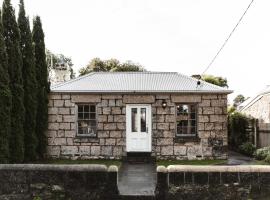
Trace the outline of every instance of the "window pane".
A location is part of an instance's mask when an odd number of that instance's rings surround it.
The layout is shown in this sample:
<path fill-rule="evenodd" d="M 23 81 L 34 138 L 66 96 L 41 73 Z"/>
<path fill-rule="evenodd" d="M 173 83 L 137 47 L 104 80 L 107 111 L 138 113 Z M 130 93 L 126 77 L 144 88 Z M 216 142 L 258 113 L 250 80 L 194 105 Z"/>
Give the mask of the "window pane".
<path fill-rule="evenodd" d="M 141 132 L 146 132 L 146 108 L 141 108 Z"/>
<path fill-rule="evenodd" d="M 132 120 L 131 118 L 132 124 L 132 132 L 137 132 L 138 131 L 138 127 L 137 112 L 137 108 L 133 108 L 131 109 L 131 113 L 132 117 L 131 115 Z"/>
<path fill-rule="evenodd" d="M 83 119 L 83 113 L 78 113 L 78 119 Z"/>
<path fill-rule="evenodd" d="M 90 113 L 90 119 L 96 119 L 96 114 L 94 113 Z"/>
<path fill-rule="evenodd" d="M 89 105 L 85 105 L 84 108 L 84 112 L 90 112 L 90 106 Z"/>
<path fill-rule="evenodd" d="M 96 106 L 92 105 L 91 107 L 90 105 L 90 112 L 96 112 Z"/>
<path fill-rule="evenodd" d="M 82 105 L 78 105 L 78 112 L 83 112 L 83 106 Z"/>
<path fill-rule="evenodd" d="M 95 121 L 79 121 L 78 124 L 78 134 L 85 134 L 92 135 L 94 136 L 96 132 L 96 125 Z"/>
<path fill-rule="evenodd" d="M 191 113 L 190 116 L 191 119 L 196 119 L 196 113 Z"/>
<path fill-rule="evenodd" d="M 84 113 L 84 119 L 90 119 L 89 113 Z"/>

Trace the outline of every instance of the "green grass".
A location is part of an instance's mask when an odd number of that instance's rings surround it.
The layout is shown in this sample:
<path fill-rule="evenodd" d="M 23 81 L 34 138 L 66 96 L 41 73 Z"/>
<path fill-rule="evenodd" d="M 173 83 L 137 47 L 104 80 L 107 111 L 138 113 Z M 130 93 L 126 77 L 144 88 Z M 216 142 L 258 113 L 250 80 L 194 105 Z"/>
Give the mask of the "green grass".
<path fill-rule="evenodd" d="M 60 159 L 54 159 L 50 160 L 47 160 L 41 163 L 46 164 L 60 164 L 58 165 L 65 164 L 102 164 L 108 166 L 112 165 L 116 165 L 116 166 L 120 167 L 122 162 L 119 160 L 103 160 L 105 159 L 97 160 L 76 160 Z"/>
<path fill-rule="evenodd" d="M 170 161 L 166 160 L 159 160 L 158 162 L 157 160 L 157 165 L 162 165 L 166 167 L 169 165 L 219 165 L 224 164 L 228 161 L 226 160 L 174 160 Z"/>

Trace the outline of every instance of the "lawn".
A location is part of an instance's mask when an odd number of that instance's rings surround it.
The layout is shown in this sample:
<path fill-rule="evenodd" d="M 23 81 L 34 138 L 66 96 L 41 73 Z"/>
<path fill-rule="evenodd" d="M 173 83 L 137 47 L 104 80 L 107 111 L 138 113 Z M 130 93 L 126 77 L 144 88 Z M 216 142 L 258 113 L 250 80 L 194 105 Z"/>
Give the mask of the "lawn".
<path fill-rule="evenodd" d="M 157 160 L 157 165 L 162 165 L 167 167 L 169 165 L 219 165 L 226 164 L 227 160 L 171 160 L 173 161 L 167 160 L 159 160 L 158 162 Z"/>
<path fill-rule="evenodd" d="M 41 163 L 44 164 L 102 164 L 107 166 L 108 168 L 110 165 L 114 165 L 118 166 L 118 169 L 121 165 L 122 161 L 118 160 L 107 160 L 103 159 L 99 160 L 76 160 L 60 159 L 53 159 L 51 160 L 47 160 Z"/>

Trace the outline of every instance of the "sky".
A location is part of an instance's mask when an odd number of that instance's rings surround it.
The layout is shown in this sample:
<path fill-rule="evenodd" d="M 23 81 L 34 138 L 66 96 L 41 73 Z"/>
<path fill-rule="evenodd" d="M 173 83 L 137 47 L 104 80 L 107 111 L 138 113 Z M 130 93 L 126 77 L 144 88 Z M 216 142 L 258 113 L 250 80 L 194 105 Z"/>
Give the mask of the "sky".
<path fill-rule="evenodd" d="M 26 11 L 32 21 L 34 15 L 40 15 L 43 23 L 46 46 L 50 51 L 71 57 L 76 70 L 84 66 L 93 58 L 98 57 L 102 59 L 116 58 L 123 62 L 129 60 L 140 64 L 150 71 L 165 71 L 178 72 L 188 75 L 201 74 L 205 69 L 233 28 L 250 2 L 249 0 L 116 0 L 25 0 Z M 245 17 L 219 56 L 206 73 L 227 78 L 229 86 L 235 92 L 229 97 L 230 101 L 238 94 L 242 94 L 247 97 L 251 97 L 270 84 L 270 23 L 269 0 L 255 0 Z M 19 0 L 11 0 L 17 11 Z M 0 0 L 1 5 L 3 0 Z"/>

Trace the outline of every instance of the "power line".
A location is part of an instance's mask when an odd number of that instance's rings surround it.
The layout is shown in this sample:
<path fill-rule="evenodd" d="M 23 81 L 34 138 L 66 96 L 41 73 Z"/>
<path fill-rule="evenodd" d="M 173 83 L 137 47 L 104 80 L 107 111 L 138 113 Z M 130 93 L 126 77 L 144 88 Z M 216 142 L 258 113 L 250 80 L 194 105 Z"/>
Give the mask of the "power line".
<path fill-rule="evenodd" d="M 246 9 L 242 15 L 233 29 L 222 45 L 216 54 L 208 65 L 206 69 L 203 71 L 202 75 L 205 74 L 205 73 L 210 67 L 216 59 L 227 43 L 231 37 L 232 35 L 235 31 L 238 26 L 241 22 L 244 17 L 254 1 L 255 0 L 251 0 L 251 1 Z"/>

